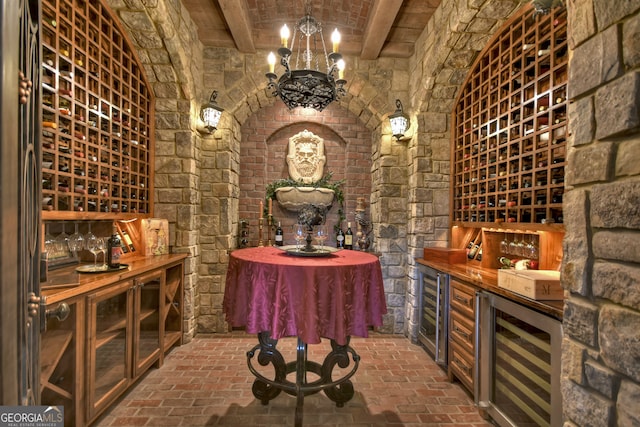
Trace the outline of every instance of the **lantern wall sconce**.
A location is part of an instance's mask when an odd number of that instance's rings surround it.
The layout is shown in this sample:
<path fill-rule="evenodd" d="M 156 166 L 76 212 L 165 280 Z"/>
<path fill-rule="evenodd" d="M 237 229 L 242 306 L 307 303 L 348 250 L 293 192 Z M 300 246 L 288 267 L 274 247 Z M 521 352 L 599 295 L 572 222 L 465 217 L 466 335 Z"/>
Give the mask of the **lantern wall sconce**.
<path fill-rule="evenodd" d="M 402 104 L 400 100 L 396 98 L 396 111 L 388 117 L 389 119 L 393 136 L 398 142 L 403 138 L 410 126 L 410 120 L 408 115 L 404 113 Z"/>
<path fill-rule="evenodd" d="M 220 120 L 222 113 L 225 110 L 217 104 L 216 99 L 218 95 L 217 89 L 212 92 L 212 93 L 208 103 L 202 106 L 200 114 L 200 117 L 204 125 L 204 129 L 201 131 L 209 134 L 216 130 Z"/>

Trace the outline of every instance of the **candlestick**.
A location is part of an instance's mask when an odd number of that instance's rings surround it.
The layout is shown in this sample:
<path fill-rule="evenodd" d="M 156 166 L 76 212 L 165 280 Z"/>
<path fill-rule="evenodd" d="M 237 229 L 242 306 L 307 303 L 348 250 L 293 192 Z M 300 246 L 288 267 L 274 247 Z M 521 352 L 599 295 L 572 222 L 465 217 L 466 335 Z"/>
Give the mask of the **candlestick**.
<path fill-rule="evenodd" d="M 267 217 L 267 225 L 268 223 L 267 232 L 267 244 L 268 246 L 272 246 L 271 235 L 271 231 L 273 223 L 273 217 L 270 213 Z M 269 208 L 271 206 L 270 202 L 269 204 Z M 268 200 L 271 201 L 271 199 Z"/>
<path fill-rule="evenodd" d="M 272 198 L 269 198 L 268 201 L 268 215 L 272 215 Z"/>
<path fill-rule="evenodd" d="M 259 219 L 259 238 L 258 245 L 259 247 L 263 247 L 264 246 L 263 237 L 263 219 L 261 216 Z M 262 206 L 262 201 L 261 204 Z"/>

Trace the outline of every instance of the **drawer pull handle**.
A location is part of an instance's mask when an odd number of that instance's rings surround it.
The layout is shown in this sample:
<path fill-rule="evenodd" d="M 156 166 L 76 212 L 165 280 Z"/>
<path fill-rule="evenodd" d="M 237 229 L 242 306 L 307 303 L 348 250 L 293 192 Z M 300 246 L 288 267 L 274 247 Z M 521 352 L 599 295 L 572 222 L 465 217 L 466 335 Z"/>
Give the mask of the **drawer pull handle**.
<path fill-rule="evenodd" d="M 454 331 L 458 334 L 465 338 L 467 341 L 470 337 L 470 335 L 461 329 L 456 326 L 454 326 Z"/>
<path fill-rule="evenodd" d="M 455 299 L 461 302 L 465 305 L 470 305 L 470 300 L 467 298 L 462 297 L 458 295 L 455 295 Z"/>

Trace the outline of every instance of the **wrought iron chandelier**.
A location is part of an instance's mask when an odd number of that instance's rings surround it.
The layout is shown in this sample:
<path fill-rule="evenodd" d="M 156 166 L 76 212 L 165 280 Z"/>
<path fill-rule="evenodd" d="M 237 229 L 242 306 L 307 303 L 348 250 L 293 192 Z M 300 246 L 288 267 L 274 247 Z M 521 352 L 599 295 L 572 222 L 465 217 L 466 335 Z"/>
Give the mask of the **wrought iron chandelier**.
<path fill-rule="evenodd" d="M 290 32 L 286 24 L 282 28 L 280 33 L 282 45 L 277 51 L 281 58 L 280 63 L 285 69 L 283 74 L 279 78 L 275 72 L 276 58 L 272 51 L 268 56 L 269 72 L 265 74 L 269 81 L 267 89 L 271 91 L 271 96 L 279 96 L 289 109 L 297 107 L 312 108 L 321 112 L 325 107 L 345 94 L 344 86 L 346 82 L 343 77 L 345 64 L 338 50 L 340 35 L 336 28 L 331 37 L 333 51 L 328 55 L 324 40 L 321 23 L 311 15 L 312 9 L 309 1 L 306 5 L 306 14 L 294 27 L 293 35 L 290 49 L 288 43 Z M 292 69 L 292 54 L 296 51 L 295 64 L 295 69 Z M 326 65 L 326 73 L 320 70 L 321 65 Z M 301 63 L 303 68 L 298 68 Z"/>

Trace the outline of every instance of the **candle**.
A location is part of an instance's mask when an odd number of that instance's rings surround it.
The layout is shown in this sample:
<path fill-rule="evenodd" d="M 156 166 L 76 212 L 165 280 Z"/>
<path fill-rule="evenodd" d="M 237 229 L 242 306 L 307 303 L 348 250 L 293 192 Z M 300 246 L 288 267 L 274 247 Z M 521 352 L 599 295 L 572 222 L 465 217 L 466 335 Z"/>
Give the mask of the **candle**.
<path fill-rule="evenodd" d="M 270 73 L 274 73 L 275 67 L 276 58 L 273 52 L 270 52 L 268 56 L 269 71 Z"/>
<path fill-rule="evenodd" d="M 270 197 L 268 200 L 268 215 L 272 215 L 272 200 Z"/>
<path fill-rule="evenodd" d="M 336 28 L 332 34 L 331 38 L 333 45 L 333 52 L 338 52 L 338 47 L 341 40 L 341 38 L 340 34 Z"/>
<path fill-rule="evenodd" d="M 260 203 L 259 212 L 259 218 L 262 218 L 263 216 L 263 202 L 261 199 Z"/>
<path fill-rule="evenodd" d="M 339 77 L 338 75 L 339 80 L 340 80 L 344 79 L 344 75 L 345 63 L 343 59 L 340 59 L 337 63 L 338 70 L 339 72 Z"/>
<path fill-rule="evenodd" d="M 290 35 L 290 31 L 287 25 L 285 24 L 281 29 L 280 34 L 283 47 L 287 48 L 288 46 L 288 39 Z"/>

